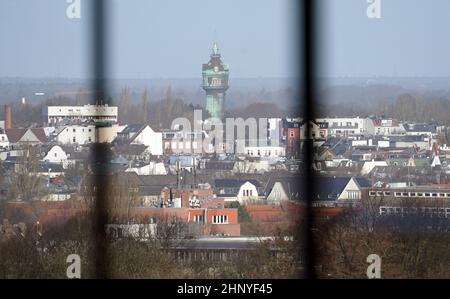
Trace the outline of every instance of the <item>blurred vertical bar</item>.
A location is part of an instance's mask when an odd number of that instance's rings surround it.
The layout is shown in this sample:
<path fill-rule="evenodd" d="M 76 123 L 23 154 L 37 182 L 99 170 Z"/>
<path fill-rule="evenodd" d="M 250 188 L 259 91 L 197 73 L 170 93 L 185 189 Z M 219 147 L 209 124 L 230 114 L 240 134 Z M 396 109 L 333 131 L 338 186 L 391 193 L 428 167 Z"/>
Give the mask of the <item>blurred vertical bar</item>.
<path fill-rule="evenodd" d="M 314 104 L 316 100 L 315 71 L 315 54 L 316 48 L 315 39 L 316 5 L 314 0 L 302 0 L 301 12 L 299 18 L 299 34 L 301 34 L 299 49 L 303 49 L 303 60 L 301 60 L 299 69 L 302 73 L 299 76 L 301 82 L 299 82 L 303 110 L 301 114 L 307 122 L 314 120 Z M 305 279 L 312 279 L 316 278 L 315 267 L 315 242 L 313 236 L 314 215 L 312 207 L 315 191 L 315 185 L 313 165 L 314 151 L 314 140 L 309 138 L 311 136 L 311 129 L 309 125 L 306 125 L 305 140 L 301 142 L 302 150 L 303 169 L 304 173 L 302 177 L 304 189 L 305 206 L 304 221 L 300 229 L 303 236 L 303 245 L 302 256 L 304 268 L 303 275 Z"/>
<path fill-rule="evenodd" d="M 107 278 L 108 271 L 107 266 L 107 250 L 105 226 L 107 222 L 107 197 L 109 184 L 108 179 L 109 170 L 110 152 L 106 143 L 99 143 L 97 139 L 92 148 L 93 163 L 92 168 L 94 176 L 93 186 L 95 195 L 94 214 L 94 241 L 95 247 L 94 258 L 95 272 L 97 278 Z M 100 104 L 109 104 L 106 90 L 107 86 L 106 77 L 107 72 L 106 67 L 107 54 L 105 50 L 108 36 L 106 27 L 107 19 L 105 0 L 96 0 L 91 2 L 92 46 L 92 51 L 91 56 L 93 59 L 92 64 L 93 82 L 92 80 L 93 97 L 91 101 L 93 105 Z M 98 123 L 96 123 L 96 131 L 98 134 Z"/>

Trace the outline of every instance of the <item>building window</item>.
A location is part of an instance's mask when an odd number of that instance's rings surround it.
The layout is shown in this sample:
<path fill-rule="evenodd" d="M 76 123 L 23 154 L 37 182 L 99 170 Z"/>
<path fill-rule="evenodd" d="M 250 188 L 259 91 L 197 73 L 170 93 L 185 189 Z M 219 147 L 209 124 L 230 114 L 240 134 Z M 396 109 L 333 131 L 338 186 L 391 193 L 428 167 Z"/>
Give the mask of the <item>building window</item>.
<path fill-rule="evenodd" d="M 73 143 L 76 143 L 76 139 L 77 138 L 73 137 Z"/>
<path fill-rule="evenodd" d="M 213 218 L 213 224 L 228 224 L 228 216 L 226 215 L 214 215 Z"/>

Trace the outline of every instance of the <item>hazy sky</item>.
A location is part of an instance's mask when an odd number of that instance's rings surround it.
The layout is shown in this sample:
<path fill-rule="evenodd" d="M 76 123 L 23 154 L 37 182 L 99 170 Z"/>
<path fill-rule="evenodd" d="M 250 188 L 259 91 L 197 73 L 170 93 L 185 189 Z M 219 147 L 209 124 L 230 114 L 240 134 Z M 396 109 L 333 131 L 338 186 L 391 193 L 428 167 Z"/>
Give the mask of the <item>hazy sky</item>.
<path fill-rule="evenodd" d="M 111 76 L 123 78 L 201 77 L 201 64 L 208 62 L 214 37 L 218 40 L 223 59 L 229 65 L 232 77 L 285 77 L 292 74 L 292 18 L 291 0 L 140 0 L 108 0 L 110 15 L 111 42 L 108 47 L 110 51 Z M 88 76 L 90 60 L 88 59 L 89 1 L 81 0 L 81 19 L 75 20 L 66 17 L 67 0 L 0 0 L 0 76 L 18 76 L 83 77 Z"/>
<path fill-rule="evenodd" d="M 213 38 L 217 38 L 224 62 L 230 65 L 231 77 L 285 77 L 293 74 L 295 48 L 295 36 L 292 0 L 108 0 L 110 15 L 111 42 L 108 46 L 110 53 L 111 76 L 122 78 L 199 77 L 201 73 L 201 64 L 207 62 Z M 367 0 L 318 0 L 324 4 L 320 16 L 324 26 L 319 38 L 323 41 L 319 57 L 322 76 L 450 76 L 450 0 L 381 0 L 381 19 L 369 19 L 366 14 Z M 80 20 L 71 20 L 66 17 L 67 0 L 0 0 L 0 76 L 51 77 L 89 77 L 89 0 L 82 0 L 82 12 Z"/>
<path fill-rule="evenodd" d="M 323 5 L 321 12 L 321 20 L 324 25 L 321 36 L 322 44 L 321 58 L 322 66 L 321 73 L 330 76 L 450 76 L 450 0 L 381 0 L 381 19 L 368 19 L 366 12 L 368 4 L 365 0 L 319 0 Z"/>

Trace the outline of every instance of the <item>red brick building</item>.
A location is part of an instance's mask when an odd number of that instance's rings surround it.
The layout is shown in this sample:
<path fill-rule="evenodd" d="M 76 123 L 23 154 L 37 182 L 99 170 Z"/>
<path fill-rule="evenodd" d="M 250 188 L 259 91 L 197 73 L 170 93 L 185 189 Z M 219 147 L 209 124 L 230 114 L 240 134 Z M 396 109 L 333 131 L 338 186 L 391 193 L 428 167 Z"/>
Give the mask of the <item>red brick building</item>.
<path fill-rule="evenodd" d="M 301 121 L 294 120 L 290 121 L 285 119 L 283 119 L 281 130 L 282 141 L 284 140 L 286 148 L 286 156 L 299 156 L 300 152 L 300 133 Z"/>
<path fill-rule="evenodd" d="M 181 222 L 195 224 L 201 225 L 201 234 L 206 235 L 219 235 L 240 236 L 240 225 L 238 221 L 238 209 L 222 208 L 133 208 L 131 214 L 133 220 L 139 223 L 144 223 L 152 221 L 159 222 L 175 220 Z"/>

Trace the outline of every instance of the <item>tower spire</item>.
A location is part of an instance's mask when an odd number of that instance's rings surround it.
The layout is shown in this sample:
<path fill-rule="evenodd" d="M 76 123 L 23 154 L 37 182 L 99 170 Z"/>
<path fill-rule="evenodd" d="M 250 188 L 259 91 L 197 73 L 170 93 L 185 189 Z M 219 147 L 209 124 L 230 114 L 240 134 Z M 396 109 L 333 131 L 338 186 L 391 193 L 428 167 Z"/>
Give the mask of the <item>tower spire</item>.
<path fill-rule="evenodd" d="M 219 55 L 220 53 L 219 54 L 219 49 L 216 41 L 213 42 L 212 54 L 215 55 Z"/>

